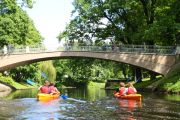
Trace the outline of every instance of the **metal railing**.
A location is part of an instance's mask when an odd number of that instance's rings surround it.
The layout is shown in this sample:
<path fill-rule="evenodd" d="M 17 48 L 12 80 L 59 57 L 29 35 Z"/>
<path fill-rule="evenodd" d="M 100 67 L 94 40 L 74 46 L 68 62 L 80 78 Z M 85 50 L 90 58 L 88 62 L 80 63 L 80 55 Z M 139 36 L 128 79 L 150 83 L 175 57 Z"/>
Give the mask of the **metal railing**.
<path fill-rule="evenodd" d="M 109 52 L 120 53 L 118 52 L 125 53 L 134 53 L 155 54 L 159 54 L 172 55 L 179 54 L 180 52 L 180 46 L 165 46 L 141 45 L 119 45 L 121 46 L 112 45 L 94 46 L 87 46 L 69 45 L 65 45 L 61 47 L 60 47 L 56 50 L 54 50 L 54 52 L 56 51 L 82 51 L 99 52 Z M 52 50 L 48 50 L 44 47 L 40 46 L 26 46 L 24 47 L 14 47 L 10 49 L 4 48 L 0 49 L 0 55 L 11 54 L 17 54 L 34 53 L 51 52 L 53 52 Z"/>
<path fill-rule="evenodd" d="M 149 46 L 141 45 L 125 45 L 115 46 L 105 45 L 107 46 L 103 45 L 105 46 L 64 46 L 64 47 L 59 49 L 59 50 L 64 51 L 84 51 L 101 52 L 114 52 L 131 53 L 138 53 L 155 54 L 176 54 L 176 47 L 174 46 L 157 46 L 147 45 Z"/>

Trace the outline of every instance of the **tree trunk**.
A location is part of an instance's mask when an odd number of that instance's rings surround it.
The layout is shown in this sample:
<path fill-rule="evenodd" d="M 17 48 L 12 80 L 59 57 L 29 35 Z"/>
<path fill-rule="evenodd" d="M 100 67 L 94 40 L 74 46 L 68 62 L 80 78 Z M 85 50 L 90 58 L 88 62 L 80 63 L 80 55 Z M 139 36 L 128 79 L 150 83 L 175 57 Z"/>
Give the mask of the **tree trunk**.
<path fill-rule="evenodd" d="M 156 78 L 156 73 L 155 73 L 151 71 L 150 72 L 150 80 L 155 80 Z"/>
<path fill-rule="evenodd" d="M 124 65 L 122 65 L 122 71 L 124 78 L 127 78 L 126 70 L 126 66 Z"/>
<path fill-rule="evenodd" d="M 142 75 L 141 68 L 137 67 L 135 69 L 135 75 L 136 81 L 137 83 L 142 82 Z"/>

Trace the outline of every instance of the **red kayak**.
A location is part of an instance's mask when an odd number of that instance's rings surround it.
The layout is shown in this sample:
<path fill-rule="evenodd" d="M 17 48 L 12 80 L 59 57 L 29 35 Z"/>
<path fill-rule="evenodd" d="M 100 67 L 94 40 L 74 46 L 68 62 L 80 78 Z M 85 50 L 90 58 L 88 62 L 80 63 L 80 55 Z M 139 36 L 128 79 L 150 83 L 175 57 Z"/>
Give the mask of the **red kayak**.
<path fill-rule="evenodd" d="M 134 100 L 141 101 L 141 94 L 130 94 L 128 95 L 123 95 L 123 96 L 121 95 L 117 95 L 114 97 L 122 99 Z M 114 93 L 114 95 L 115 95 L 115 94 Z"/>

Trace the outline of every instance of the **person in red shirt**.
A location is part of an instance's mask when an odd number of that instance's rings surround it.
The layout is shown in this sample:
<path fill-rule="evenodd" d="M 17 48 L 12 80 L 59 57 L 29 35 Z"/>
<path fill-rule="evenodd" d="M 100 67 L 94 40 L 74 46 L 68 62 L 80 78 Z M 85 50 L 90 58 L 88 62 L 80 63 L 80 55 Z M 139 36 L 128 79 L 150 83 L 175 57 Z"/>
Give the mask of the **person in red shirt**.
<path fill-rule="evenodd" d="M 49 94 L 50 92 L 49 88 L 50 82 L 46 80 L 44 84 L 44 86 L 41 86 L 39 89 L 41 94 L 42 93 Z"/>
<path fill-rule="evenodd" d="M 134 87 L 132 83 L 128 82 L 128 88 L 127 92 L 128 96 L 130 94 L 136 94 L 137 92 L 137 91 Z"/>
<path fill-rule="evenodd" d="M 113 95 L 116 97 L 118 97 L 126 95 L 127 88 L 125 88 L 125 83 L 124 82 L 120 82 L 120 85 L 119 92 L 117 92 Z"/>
<path fill-rule="evenodd" d="M 51 82 L 50 84 L 49 91 L 50 89 L 50 94 L 60 94 L 60 93 L 56 87 L 54 86 L 55 84 Z"/>

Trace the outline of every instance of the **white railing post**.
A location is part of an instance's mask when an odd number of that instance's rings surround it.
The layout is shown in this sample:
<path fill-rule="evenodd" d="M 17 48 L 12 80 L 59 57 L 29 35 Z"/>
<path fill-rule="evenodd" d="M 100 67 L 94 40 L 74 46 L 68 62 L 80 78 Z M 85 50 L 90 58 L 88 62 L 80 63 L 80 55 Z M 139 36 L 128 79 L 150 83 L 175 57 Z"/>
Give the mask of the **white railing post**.
<path fill-rule="evenodd" d="M 5 54 L 7 54 L 7 47 L 8 46 L 4 45 L 3 52 Z"/>
<path fill-rule="evenodd" d="M 26 46 L 26 53 L 29 53 L 30 52 L 29 47 L 30 46 Z"/>

